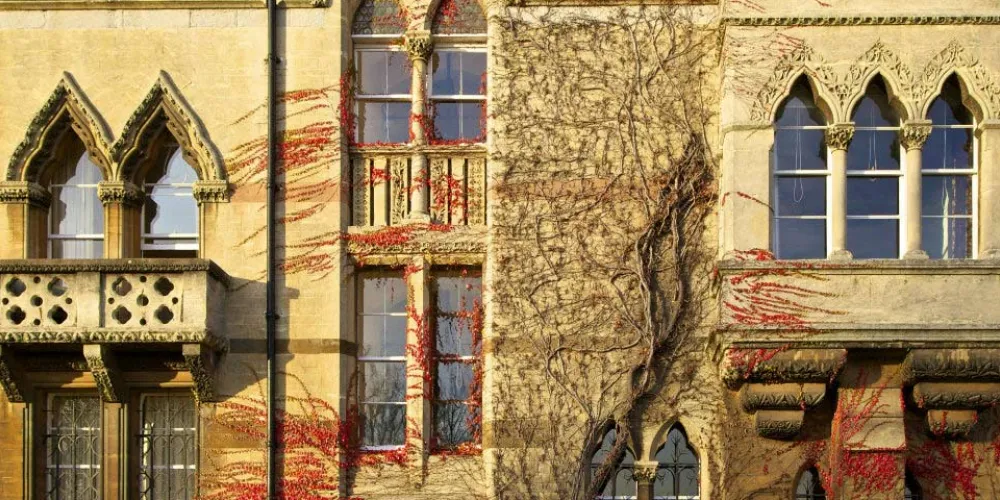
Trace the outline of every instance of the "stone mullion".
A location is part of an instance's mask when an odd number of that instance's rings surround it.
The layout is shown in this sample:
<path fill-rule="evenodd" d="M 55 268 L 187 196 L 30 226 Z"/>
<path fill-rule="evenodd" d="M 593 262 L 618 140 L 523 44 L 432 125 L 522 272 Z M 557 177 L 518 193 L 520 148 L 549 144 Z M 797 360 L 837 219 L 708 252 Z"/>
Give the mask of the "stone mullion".
<path fill-rule="evenodd" d="M 141 211 L 144 195 L 142 189 L 128 182 L 114 181 L 101 181 L 98 186 L 98 195 L 104 207 L 104 257 L 109 259 L 141 257 L 141 234 L 142 230 Z"/>
<path fill-rule="evenodd" d="M 418 222 L 429 222 L 429 172 L 427 155 L 419 149 L 428 144 L 429 138 L 425 126 L 430 122 L 426 114 L 426 98 L 427 66 L 433 47 L 429 32 L 415 32 L 407 35 L 405 39 L 405 45 L 412 67 L 412 79 L 411 90 L 412 106 L 410 124 L 410 145 L 415 148 L 411 158 L 412 194 L 409 219 Z"/>
<path fill-rule="evenodd" d="M 980 195 L 978 221 L 972 221 L 979 224 L 979 257 L 985 259 L 1000 259 L 1000 171 L 997 167 L 1000 163 L 1000 120 L 989 120 L 980 124 L 977 131 L 980 149 L 979 165 L 983 165 L 987 168 L 979 168 L 978 173 L 980 185 L 979 189 Z"/>
<path fill-rule="evenodd" d="M 921 121 L 906 122 L 902 128 L 901 143 L 906 152 L 904 173 L 906 217 L 904 221 L 905 226 L 906 244 L 904 250 L 904 258 L 911 259 L 925 259 L 929 256 L 922 248 L 922 149 L 931 131 L 930 121 Z"/>
<path fill-rule="evenodd" d="M 421 470 L 429 452 L 429 446 L 432 430 L 431 402 L 433 387 L 429 382 L 425 372 L 433 369 L 430 365 L 432 361 L 431 323 L 432 307 L 429 283 L 430 276 L 429 263 L 421 256 L 416 256 L 411 262 L 409 268 L 411 272 L 406 273 L 406 281 L 408 301 L 406 342 L 406 426 L 407 432 L 406 443 L 411 461 L 417 461 L 417 470 Z"/>
<path fill-rule="evenodd" d="M 830 225 L 831 229 L 831 240 L 829 257 L 836 259 L 851 259 L 852 255 L 846 247 L 846 229 L 847 221 L 846 216 L 847 150 L 854 133 L 854 125 L 850 123 L 842 123 L 832 125 L 826 129 L 826 144 L 831 153 L 832 164 Z"/>

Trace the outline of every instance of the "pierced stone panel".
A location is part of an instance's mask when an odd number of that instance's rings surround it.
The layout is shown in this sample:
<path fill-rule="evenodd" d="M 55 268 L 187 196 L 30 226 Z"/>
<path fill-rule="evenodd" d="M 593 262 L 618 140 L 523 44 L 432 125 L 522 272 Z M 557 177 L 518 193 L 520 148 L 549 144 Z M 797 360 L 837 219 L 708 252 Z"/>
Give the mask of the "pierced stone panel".
<path fill-rule="evenodd" d="M 182 316 L 183 291 L 181 275 L 123 274 L 105 276 L 104 293 L 104 312 L 106 316 L 103 323 L 107 327 L 158 327 L 179 323 Z"/>
<path fill-rule="evenodd" d="M 0 324 L 5 326 L 26 327 L 64 327 L 76 325 L 76 309 L 73 298 L 73 276 L 3 275 L 0 278 L 3 284 L 0 293 Z"/>

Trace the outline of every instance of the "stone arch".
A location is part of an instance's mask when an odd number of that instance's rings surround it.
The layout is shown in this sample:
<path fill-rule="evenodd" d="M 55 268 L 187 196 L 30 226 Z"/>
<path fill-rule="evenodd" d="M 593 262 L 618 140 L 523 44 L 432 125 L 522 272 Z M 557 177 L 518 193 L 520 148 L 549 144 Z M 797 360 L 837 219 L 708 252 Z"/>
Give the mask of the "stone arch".
<path fill-rule="evenodd" d="M 486 35 L 488 27 L 487 6 L 482 0 L 432 0 L 424 17 L 422 29 L 435 34 L 463 34 Z M 463 19 L 477 17 L 481 20 L 482 24 L 466 24 L 479 31 L 456 31 L 452 33 L 442 30 L 441 15 L 445 14 L 445 8 L 456 8 Z"/>
<path fill-rule="evenodd" d="M 226 182 L 226 172 L 221 156 L 211 142 L 203 125 L 166 73 L 161 71 L 159 77 L 140 105 L 127 122 L 121 135 L 111 149 L 111 153 L 118 166 L 117 180 L 141 185 L 142 181 L 137 176 L 142 174 L 140 166 L 149 156 L 151 146 L 165 133 L 170 134 L 179 144 L 187 161 L 196 171 L 200 181 Z"/>
<path fill-rule="evenodd" d="M 73 134 L 80 139 L 92 160 L 101 170 L 106 180 L 112 177 L 112 162 L 109 152 L 111 137 L 106 124 L 69 73 L 64 72 L 60 81 L 41 109 L 36 115 L 29 126 L 25 137 L 12 154 L 5 180 L 37 183 L 50 163 L 54 160 L 56 152 L 69 134 Z"/>
<path fill-rule="evenodd" d="M 698 460 L 700 467 L 703 460 L 703 456 L 698 450 L 701 448 L 701 444 L 691 439 L 691 435 L 687 431 L 684 425 L 678 420 L 674 420 L 661 425 L 652 438 L 651 445 L 648 450 L 644 450 L 643 456 L 645 460 L 652 461 L 656 461 L 656 455 L 667 443 L 668 436 L 671 430 L 676 429 L 680 431 L 685 438 L 691 450 Z"/>
<path fill-rule="evenodd" d="M 800 81 L 805 80 L 811 91 L 815 102 L 817 106 L 823 114 L 828 124 L 832 124 L 839 121 L 836 109 L 836 100 L 822 84 L 815 78 L 810 76 L 810 72 L 805 68 L 800 68 L 787 79 L 782 90 L 771 104 L 767 117 L 768 123 L 773 123 L 777 120 L 778 112 L 791 94 L 794 88 Z"/>
<path fill-rule="evenodd" d="M 916 118 L 921 119 L 926 119 L 932 104 L 940 95 L 946 82 L 954 75 L 959 84 L 962 104 L 972 113 L 977 123 L 982 123 L 987 117 L 988 108 L 984 103 L 988 102 L 981 98 L 981 93 L 972 85 L 969 71 L 965 68 L 955 68 L 941 74 L 930 87 L 931 91 L 921 99 L 920 108 L 920 113 Z"/>
<path fill-rule="evenodd" d="M 750 113 L 753 122 L 772 122 L 780 105 L 787 97 L 796 81 L 804 75 L 809 77 L 815 96 L 824 100 L 829 107 L 832 121 L 839 121 L 839 102 L 830 91 L 836 83 L 835 75 L 830 69 L 823 58 L 807 45 L 802 45 L 778 60 L 771 76 L 756 95 Z"/>
<path fill-rule="evenodd" d="M 978 59 L 957 42 L 954 41 L 932 58 L 926 66 L 920 79 L 921 96 L 920 116 L 925 116 L 931 103 L 938 96 L 945 81 L 953 74 L 958 77 L 963 93 L 963 102 L 972 110 L 978 122 L 995 118 L 1000 110 L 1000 85 L 989 70 L 983 67 Z"/>
<path fill-rule="evenodd" d="M 881 78 L 885 86 L 889 100 L 889 104 L 899 116 L 900 124 L 916 116 L 911 103 L 911 99 L 907 99 L 906 94 L 901 94 L 899 90 L 901 86 L 898 79 L 887 78 L 881 68 L 873 67 L 866 72 L 864 77 L 860 79 L 860 83 L 851 98 L 846 101 L 843 111 L 844 121 L 850 121 L 856 108 L 866 95 L 868 88 L 876 78 Z"/>
<path fill-rule="evenodd" d="M 349 25 L 346 31 L 353 35 L 397 35 L 402 36 L 407 30 L 411 21 L 404 0 L 351 0 L 345 3 L 345 13 L 349 21 Z"/>

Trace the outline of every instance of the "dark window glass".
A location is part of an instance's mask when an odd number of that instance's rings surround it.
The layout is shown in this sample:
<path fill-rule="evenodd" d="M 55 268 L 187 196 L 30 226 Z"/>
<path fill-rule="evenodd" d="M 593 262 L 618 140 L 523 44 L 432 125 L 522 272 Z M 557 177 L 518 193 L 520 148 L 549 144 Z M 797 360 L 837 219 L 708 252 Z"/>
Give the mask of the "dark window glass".
<path fill-rule="evenodd" d="M 360 322 L 362 347 L 358 359 L 361 370 L 361 398 L 364 424 L 363 445 L 367 447 L 394 447 L 404 445 L 406 422 L 405 416 L 406 394 L 405 352 L 407 328 L 406 289 L 404 279 L 397 277 L 373 277 L 362 278 Z"/>
<path fill-rule="evenodd" d="M 905 478 L 904 495 L 904 500 L 923 500 L 922 490 L 919 484 L 911 474 L 907 471 Z"/>
<path fill-rule="evenodd" d="M 953 259 L 972 258 L 972 217 L 961 218 L 949 217 L 922 217 L 922 243 L 923 249 L 932 258 L 939 259 L 944 258 Z"/>
<path fill-rule="evenodd" d="M 899 127 L 899 117 L 891 105 L 885 84 L 880 78 L 876 78 L 869 85 L 863 98 L 857 105 L 852 116 L 852 120 L 856 127 Z"/>
<path fill-rule="evenodd" d="M 815 468 L 811 468 L 801 473 L 796 487 L 795 500 L 826 500 L 826 494 L 821 482 L 819 474 Z"/>
<path fill-rule="evenodd" d="M 776 177 L 775 196 L 776 215 L 780 217 L 791 216 L 825 216 L 827 205 L 826 190 L 827 178 L 823 176 L 806 177 L 802 176 Z"/>
<path fill-rule="evenodd" d="M 484 137 L 483 102 L 455 102 L 437 101 L 434 106 L 434 122 L 436 138 L 442 140 L 469 140 L 482 141 Z"/>
<path fill-rule="evenodd" d="M 824 130 L 818 129 L 787 129 L 783 128 L 775 130 L 774 163 L 775 171 L 816 170 L 827 170 L 827 150 L 825 144 Z"/>
<path fill-rule="evenodd" d="M 434 277 L 433 290 L 436 298 L 435 333 L 436 359 L 434 412 L 437 446 L 447 448 L 478 441 L 481 428 L 481 346 L 482 290 L 481 277 L 467 271 L 459 275 Z"/>
<path fill-rule="evenodd" d="M 396 0 L 363 0 L 358 8 L 353 21 L 352 31 L 353 35 L 370 35 L 403 34 L 407 26 L 407 18 Z"/>
<path fill-rule="evenodd" d="M 610 476 L 605 479 L 604 486 L 597 498 L 601 500 L 626 500 L 635 499 L 637 494 L 637 484 L 633 476 L 634 464 L 634 458 L 631 450 L 626 448 L 624 454 L 617 460 Z M 596 475 L 600 467 L 609 456 L 614 447 L 617 433 L 613 429 L 604 436 L 600 447 L 592 457 L 591 474 L 592 480 L 597 480 Z"/>
<path fill-rule="evenodd" d="M 867 130 L 857 129 L 848 148 L 847 166 L 849 170 L 900 170 L 900 145 L 897 131 L 889 130 Z"/>
<path fill-rule="evenodd" d="M 895 219 L 848 219 L 846 231 L 847 246 L 855 259 L 894 258 L 899 258 L 899 221 Z"/>
<path fill-rule="evenodd" d="M 821 259 L 827 257 L 826 224 L 826 219 L 774 219 L 774 233 L 776 244 L 776 259 Z"/>
<path fill-rule="evenodd" d="M 654 498 L 665 500 L 695 500 L 699 498 L 700 484 L 698 458 L 689 444 L 685 435 L 679 428 L 675 427 L 670 430 L 667 437 L 667 441 L 657 454 L 656 459 L 658 463 L 657 477 L 654 483 Z"/>
<path fill-rule="evenodd" d="M 847 215 L 869 216 L 880 215 L 897 216 L 899 212 L 899 185 L 900 179 L 896 177 L 848 177 L 847 182 Z"/>

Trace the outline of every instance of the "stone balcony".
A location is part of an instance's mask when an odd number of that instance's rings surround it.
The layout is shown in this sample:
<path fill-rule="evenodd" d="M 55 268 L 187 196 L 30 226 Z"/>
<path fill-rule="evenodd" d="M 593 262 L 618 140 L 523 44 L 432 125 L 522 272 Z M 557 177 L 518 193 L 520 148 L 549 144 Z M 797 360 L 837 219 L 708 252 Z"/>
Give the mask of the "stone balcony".
<path fill-rule="evenodd" d="M 10 401 L 22 401 L 33 385 L 24 377 L 30 371 L 91 371 L 107 401 L 123 397 L 122 387 L 115 387 L 119 372 L 128 370 L 130 364 L 142 371 L 144 364 L 154 367 L 170 366 L 190 373 L 199 399 L 212 400 L 213 368 L 218 356 L 228 350 L 228 342 L 224 335 L 224 309 L 229 276 L 211 261 L 194 259 L 45 260 L 0 260 L 0 383 Z"/>

